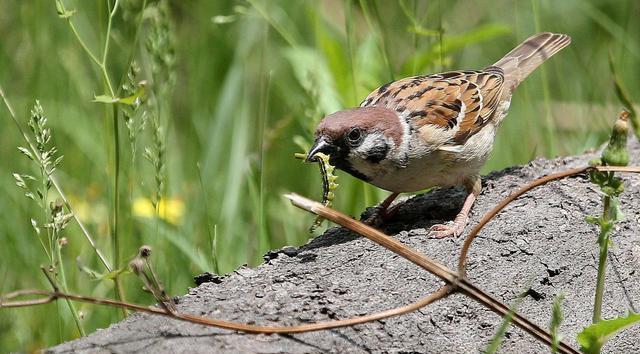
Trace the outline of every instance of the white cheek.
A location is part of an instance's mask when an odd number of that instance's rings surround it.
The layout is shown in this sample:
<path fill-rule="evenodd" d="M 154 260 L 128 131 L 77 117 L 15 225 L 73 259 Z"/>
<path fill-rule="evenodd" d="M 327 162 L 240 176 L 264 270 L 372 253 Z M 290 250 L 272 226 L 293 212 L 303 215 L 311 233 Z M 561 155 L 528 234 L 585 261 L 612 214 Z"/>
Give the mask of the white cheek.
<path fill-rule="evenodd" d="M 362 157 L 367 156 L 369 151 L 382 144 L 385 144 L 385 140 L 381 133 L 373 133 L 367 135 L 361 145 L 356 148 L 352 153 L 357 156 Z"/>
<path fill-rule="evenodd" d="M 392 148 L 395 147 L 394 142 L 383 134 L 379 132 L 375 132 L 367 135 L 361 145 L 356 148 L 352 149 L 347 158 L 354 169 L 367 176 L 373 179 L 385 174 L 391 169 L 389 165 L 390 161 L 384 161 L 374 164 L 366 160 L 366 157 L 370 155 L 370 151 L 377 148 L 385 144 Z"/>

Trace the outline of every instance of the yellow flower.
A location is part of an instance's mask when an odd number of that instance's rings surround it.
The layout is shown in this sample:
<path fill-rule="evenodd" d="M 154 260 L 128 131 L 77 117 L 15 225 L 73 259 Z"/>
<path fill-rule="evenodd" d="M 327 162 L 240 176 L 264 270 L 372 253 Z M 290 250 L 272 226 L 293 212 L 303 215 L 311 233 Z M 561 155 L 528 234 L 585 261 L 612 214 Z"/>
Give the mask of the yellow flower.
<path fill-rule="evenodd" d="M 178 198 L 162 198 L 158 205 L 158 213 L 160 218 L 172 224 L 177 225 L 180 223 L 183 216 L 185 208 L 184 201 Z M 133 213 L 135 216 L 149 218 L 155 218 L 156 212 L 150 199 L 142 197 L 137 197 L 133 203 Z"/>

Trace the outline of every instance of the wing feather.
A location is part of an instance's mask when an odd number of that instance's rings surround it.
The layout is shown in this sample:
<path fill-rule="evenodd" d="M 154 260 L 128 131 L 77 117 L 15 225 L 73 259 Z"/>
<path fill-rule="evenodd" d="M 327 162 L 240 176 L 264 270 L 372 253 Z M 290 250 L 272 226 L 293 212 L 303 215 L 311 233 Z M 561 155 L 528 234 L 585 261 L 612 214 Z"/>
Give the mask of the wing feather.
<path fill-rule="evenodd" d="M 372 92 L 362 103 L 361 107 L 379 106 L 394 110 L 408 121 L 413 128 L 418 130 L 422 136 L 427 138 L 431 135 L 438 136 L 444 146 L 462 145 L 472 136 L 483 128 L 491 119 L 499 104 L 504 85 L 504 76 L 501 69 L 496 67 L 490 67 L 482 71 L 455 71 L 425 76 L 418 76 L 410 77 L 386 84 Z"/>

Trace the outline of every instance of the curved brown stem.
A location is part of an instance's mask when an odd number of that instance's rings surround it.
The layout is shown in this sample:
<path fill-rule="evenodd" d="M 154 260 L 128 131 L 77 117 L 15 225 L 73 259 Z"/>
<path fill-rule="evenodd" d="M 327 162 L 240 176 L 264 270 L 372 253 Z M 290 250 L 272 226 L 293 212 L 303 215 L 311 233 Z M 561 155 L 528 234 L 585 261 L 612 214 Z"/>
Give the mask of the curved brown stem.
<path fill-rule="evenodd" d="M 294 194 L 285 195 L 295 206 L 321 216 L 331 221 L 349 229 L 390 250 L 426 270 L 437 276 L 462 293 L 503 317 L 511 312 L 509 307 L 478 288 L 468 280 L 444 265 L 403 244 L 399 241 L 374 228 L 353 219 L 346 215 L 307 198 Z M 513 323 L 550 347 L 552 343 L 551 333 L 515 312 L 512 319 Z M 579 353 L 564 342 L 560 342 L 558 348 L 560 353 Z"/>
<path fill-rule="evenodd" d="M 475 227 L 469 232 L 461 250 L 458 266 L 458 272 L 462 277 L 466 277 L 466 260 L 471 244 L 483 227 L 499 213 L 503 209 L 515 199 L 529 191 L 537 187 L 552 181 L 584 173 L 595 170 L 602 172 L 615 172 L 640 173 L 640 167 L 636 166 L 587 166 L 589 167 L 576 168 L 551 174 L 537 179 L 531 182 L 502 200 L 502 201 L 491 210 L 485 214 Z"/>
<path fill-rule="evenodd" d="M 130 310 L 155 314 L 169 317 L 188 322 L 250 333 L 298 333 L 337 328 L 351 326 L 400 315 L 415 311 L 447 296 L 453 288 L 448 285 L 444 285 L 433 293 L 411 304 L 368 315 L 339 320 L 291 326 L 270 326 L 252 325 L 243 323 L 221 320 L 177 312 L 167 308 L 150 307 L 116 300 L 97 298 L 86 296 L 53 291 L 33 290 L 29 289 L 17 291 L 7 294 L 0 298 L 0 308 L 9 308 L 22 307 L 45 304 L 61 299 L 67 299 L 80 302 L 112 306 Z M 34 295 L 45 296 L 39 299 L 16 301 L 5 301 L 16 297 Z"/>

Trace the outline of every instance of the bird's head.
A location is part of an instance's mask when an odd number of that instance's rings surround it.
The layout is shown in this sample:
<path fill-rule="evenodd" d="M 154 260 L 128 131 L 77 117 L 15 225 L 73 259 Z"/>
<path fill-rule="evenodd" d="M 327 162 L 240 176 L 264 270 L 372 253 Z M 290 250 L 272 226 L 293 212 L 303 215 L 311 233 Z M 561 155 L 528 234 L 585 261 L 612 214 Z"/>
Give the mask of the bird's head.
<path fill-rule="evenodd" d="M 315 141 L 307 156 L 309 162 L 316 154 L 321 152 L 330 156 L 330 163 L 338 168 L 343 170 L 362 180 L 368 181 L 373 178 L 372 173 L 377 170 L 379 165 L 395 156 L 405 137 L 405 128 L 396 112 L 383 107 L 364 107 L 339 111 L 325 117 L 319 124 L 315 132 Z"/>

